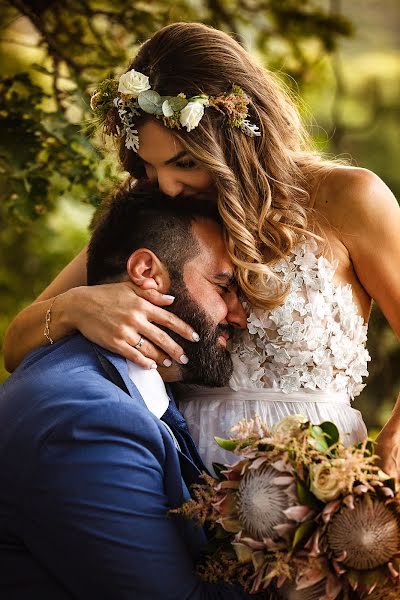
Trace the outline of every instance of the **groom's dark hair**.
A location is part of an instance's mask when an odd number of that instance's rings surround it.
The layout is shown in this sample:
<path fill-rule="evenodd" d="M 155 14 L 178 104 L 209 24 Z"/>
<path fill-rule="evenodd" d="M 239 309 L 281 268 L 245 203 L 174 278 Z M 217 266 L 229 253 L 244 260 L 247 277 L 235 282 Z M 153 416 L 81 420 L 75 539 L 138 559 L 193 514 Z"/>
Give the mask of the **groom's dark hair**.
<path fill-rule="evenodd" d="M 201 251 L 192 231 L 193 222 L 200 219 L 210 219 L 221 223 L 214 198 L 201 196 L 179 196 L 172 199 L 151 185 L 142 185 L 129 190 L 122 190 L 117 193 L 102 212 L 94 227 L 88 249 L 87 266 L 87 280 L 89 285 L 116 281 L 126 274 L 127 261 L 132 252 L 140 248 L 146 248 L 152 251 L 166 267 L 171 277 L 181 279 L 184 265 Z"/>

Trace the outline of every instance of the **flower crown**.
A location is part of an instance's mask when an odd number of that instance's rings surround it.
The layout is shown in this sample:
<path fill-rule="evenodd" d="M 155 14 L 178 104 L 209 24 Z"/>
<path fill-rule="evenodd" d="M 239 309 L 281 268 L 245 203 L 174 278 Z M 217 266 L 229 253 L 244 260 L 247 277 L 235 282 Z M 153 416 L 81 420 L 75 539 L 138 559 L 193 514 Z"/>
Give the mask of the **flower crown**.
<path fill-rule="evenodd" d="M 249 99 L 239 86 L 233 85 L 230 91 L 218 96 L 210 96 L 202 94 L 187 99 L 184 93 L 180 93 L 176 96 L 161 96 L 151 88 L 148 77 L 133 69 L 120 76 L 119 80 L 107 79 L 101 82 L 91 97 L 90 105 L 100 123 L 103 123 L 105 134 L 117 136 L 125 135 L 125 147 L 137 152 L 139 148 L 139 138 L 134 122 L 134 117 L 140 115 L 140 111 L 153 115 L 167 127 L 171 129 L 185 127 L 188 132 L 197 127 L 204 114 L 205 108 L 211 107 L 227 116 L 229 126 L 239 128 L 242 132 L 251 137 L 261 135 L 259 128 L 247 120 Z"/>

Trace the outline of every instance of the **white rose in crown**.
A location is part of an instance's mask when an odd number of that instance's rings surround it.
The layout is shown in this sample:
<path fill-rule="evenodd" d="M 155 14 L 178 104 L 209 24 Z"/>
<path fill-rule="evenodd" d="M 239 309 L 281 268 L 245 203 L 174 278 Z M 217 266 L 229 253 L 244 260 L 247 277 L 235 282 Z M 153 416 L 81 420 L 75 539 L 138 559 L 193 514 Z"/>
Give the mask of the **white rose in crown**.
<path fill-rule="evenodd" d="M 180 117 L 180 122 L 182 126 L 186 128 L 188 132 L 197 127 L 200 121 L 204 114 L 204 104 L 201 102 L 190 102 L 181 110 Z"/>
<path fill-rule="evenodd" d="M 303 429 L 303 425 L 309 421 L 304 415 L 294 414 L 285 417 L 274 425 L 271 432 L 274 436 L 279 437 L 288 438 L 293 437 L 297 437 Z"/>
<path fill-rule="evenodd" d="M 141 73 L 136 71 L 133 69 L 122 75 L 119 80 L 118 91 L 125 96 L 131 98 L 137 98 L 141 92 L 148 91 L 151 87 L 149 83 L 149 78 Z"/>

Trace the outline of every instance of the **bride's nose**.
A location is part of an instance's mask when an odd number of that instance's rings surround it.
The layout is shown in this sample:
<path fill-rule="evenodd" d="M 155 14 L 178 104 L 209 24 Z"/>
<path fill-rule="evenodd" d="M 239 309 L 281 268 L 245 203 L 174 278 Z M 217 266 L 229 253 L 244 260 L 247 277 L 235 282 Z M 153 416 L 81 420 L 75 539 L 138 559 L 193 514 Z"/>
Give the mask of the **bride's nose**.
<path fill-rule="evenodd" d="M 157 173 L 158 185 L 160 190 L 168 196 L 173 197 L 177 196 L 184 192 L 184 187 L 183 183 L 178 180 L 174 177 L 167 173 L 159 172 Z"/>

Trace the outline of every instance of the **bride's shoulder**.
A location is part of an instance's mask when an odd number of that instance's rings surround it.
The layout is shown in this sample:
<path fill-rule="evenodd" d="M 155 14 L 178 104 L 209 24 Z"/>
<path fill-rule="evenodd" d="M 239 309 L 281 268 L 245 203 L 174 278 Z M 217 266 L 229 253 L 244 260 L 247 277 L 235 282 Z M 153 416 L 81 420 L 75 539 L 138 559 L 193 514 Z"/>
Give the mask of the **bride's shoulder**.
<path fill-rule="evenodd" d="M 328 174 L 322 177 L 318 183 L 314 197 L 314 208 L 317 214 L 333 228 L 339 231 L 362 227 L 375 219 L 382 220 L 394 214 L 398 215 L 399 207 L 394 195 L 381 179 L 374 173 L 368 169 L 346 166 L 339 166 L 330 170 Z"/>

